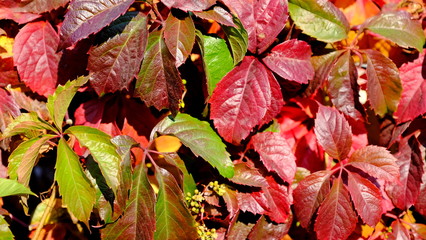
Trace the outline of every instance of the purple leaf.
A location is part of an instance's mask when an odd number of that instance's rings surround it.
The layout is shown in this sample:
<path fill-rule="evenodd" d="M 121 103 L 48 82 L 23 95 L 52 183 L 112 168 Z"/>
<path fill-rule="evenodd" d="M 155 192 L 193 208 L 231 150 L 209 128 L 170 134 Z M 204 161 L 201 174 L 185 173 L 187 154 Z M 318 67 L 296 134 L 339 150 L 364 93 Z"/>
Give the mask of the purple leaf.
<path fill-rule="evenodd" d="M 176 65 L 177 67 L 183 64 L 191 52 L 195 41 L 195 27 L 191 17 L 187 17 L 182 20 L 175 17 L 170 13 L 169 16 L 165 22 L 164 35 L 165 42 L 168 48 L 173 56 L 176 60 Z"/>

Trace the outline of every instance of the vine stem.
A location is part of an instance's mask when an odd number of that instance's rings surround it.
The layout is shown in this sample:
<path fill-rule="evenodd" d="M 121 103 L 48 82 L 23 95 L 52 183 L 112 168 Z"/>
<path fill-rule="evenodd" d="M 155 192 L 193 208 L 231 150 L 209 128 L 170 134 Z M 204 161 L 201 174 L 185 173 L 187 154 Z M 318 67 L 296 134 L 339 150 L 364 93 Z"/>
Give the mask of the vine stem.
<path fill-rule="evenodd" d="M 50 216 L 52 210 L 54 206 L 56 199 L 56 186 L 54 186 L 50 197 L 47 203 L 47 205 L 44 211 L 41 219 L 39 225 L 38 225 L 34 236 L 33 239 L 38 240 L 38 239 L 42 239 L 40 235 L 41 235 L 41 231 L 43 228 L 46 221 L 47 223 L 47 221 Z"/>

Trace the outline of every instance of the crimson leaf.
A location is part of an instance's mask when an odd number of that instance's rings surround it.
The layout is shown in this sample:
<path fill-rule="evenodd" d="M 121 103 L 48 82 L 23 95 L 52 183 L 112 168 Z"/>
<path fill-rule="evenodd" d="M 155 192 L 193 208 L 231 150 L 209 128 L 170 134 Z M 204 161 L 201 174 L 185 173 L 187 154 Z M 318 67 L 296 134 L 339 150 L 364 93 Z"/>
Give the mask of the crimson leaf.
<path fill-rule="evenodd" d="M 261 160 L 269 171 L 273 171 L 277 173 L 283 180 L 289 183 L 292 183 L 296 170 L 296 160 L 291 148 L 284 137 L 280 133 L 266 132 L 255 134 L 255 136 L 251 140 L 255 150 L 259 153 Z"/>
<path fill-rule="evenodd" d="M 32 90 L 42 95 L 47 96 L 54 92 L 57 82 L 58 74 L 57 76 L 60 54 L 55 53 L 59 43 L 59 39 L 58 35 L 49 22 L 33 22 L 25 25 L 19 32 L 15 39 L 13 48 L 14 56 L 14 61 L 22 81 Z"/>
<path fill-rule="evenodd" d="M 19 11 L 26 12 L 37 13 L 39 14 L 44 12 L 48 12 L 57 8 L 65 6 L 69 1 L 70 0 L 33 0 L 31 1 L 22 1 L 19 7 Z"/>
<path fill-rule="evenodd" d="M 179 101 L 181 98 L 183 91 L 183 86 L 181 78 L 175 65 L 175 61 L 173 56 L 168 49 L 163 39 L 161 31 L 158 31 L 150 33 L 144 59 L 136 83 L 136 95 L 140 97 L 149 106 L 153 106 L 160 110 L 166 108 L 170 109 L 174 115 L 177 113 L 179 106 Z"/>
<path fill-rule="evenodd" d="M 170 8 L 178 8 L 184 11 L 201 11 L 206 9 L 213 5 L 217 1 L 213 0 L 188 0 L 184 1 L 178 0 L 161 0 L 161 2 Z"/>
<path fill-rule="evenodd" d="M 357 217 L 352 207 L 348 191 L 345 187 L 341 178 L 338 178 L 333 181 L 333 185 L 329 193 L 320 207 L 318 211 L 318 216 L 316 220 L 314 228 L 317 234 L 318 240 L 323 240 L 346 239 L 352 232 L 355 229 L 357 221 Z"/>
<path fill-rule="evenodd" d="M 312 53 L 310 46 L 306 42 L 293 39 L 284 42 L 274 47 L 268 55 L 268 56 L 263 59 L 263 62 L 273 71 L 282 77 L 289 80 L 295 81 L 301 83 L 306 83 L 313 78 L 314 74 L 314 70 L 311 63 L 310 58 Z"/>
<path fill-rule="evenodd" d="M 418 198 L 416 204 L 415 202 L 415 207 L 418 212 L 425 216 L 426 216 L 426 174 L 423 174 L 422 179 L 422 183 L 420 186 L 420 190 Z M 426 171 L 426 167 L 424 165 L 423 170 L 424 171 Z"/>
<path fill-rule="evenodd" d="M 392 230 L 391 234 L 388 235 L 388 239 L 391 240 L 400 240 L 411 239 L 410 236 L 408 229 L 401 223 L 399 219 L 397 220 L 395 220 L 391 225 Z"/>
<path fill-rule="evenodd" d="M 332 108 L 320 105 L 315 122 L 315 128 L 314 130 L 319 143 L 330 156 L 336 159 L 340 160 L 344 160 L 347 156 L 351 148 L 352 144 L 352 135 L 351 128 L 349 124 L 342 114 L 341 114 L 336 110 Z"/>
<path fill-rule="evenodd" d="M 249 167 L 244 163 L 238 163 L 240 164 L 235 164 L 234 169 L 235 173 L 234 176 L 230 179 L 231 181 L 239 184 L 251 186 L 262 187 L 267 186 L 267 183 L 265 178 L 255 169 L 253 169 Z"/>
<path fill-rule="evenodd" d="M 270 186 L 262 188 L 265 197 L 267 201 L 267 210 L 266 215 L 268 215 L 271 220 L 277 223 L 284 223 L 288 222 L 288 219 L 291 213 L 290 206 L 293 202 L 292 196 L 289 193 L 288 187 L 279 184 L 271 177 L 267 177 L 267 180 Z"/>
<path fill-rule="evenodd" d="M 375 50 L 369 49 L 363 51 L 367 57 L 367 76 L 368 80 L 367 85 L 367 92 L 369 100 L 376 113 L 383 117 L 388 112 L 393 112 L 396 110 L 401 94 L 402 88 L 397 67 L 391 60 L 387 58 L 381 53 Z"/>
<path fill-rule="evenodd" d="M 407 121 L 412 120 L 416 117 L 426 112 L 426 101 L 424 101 L 426 92 L 426 83 L 425 78 L 423 74 L 424 69 L 423 64 L 425 56 L 424 52 L 413 62 L 404 64 L 400 68 L 400 75 L 403 89 L 401 99 L 398 106 L 397 110 L 394 115 L 394 116 L 398 117 L 398 122 L 403 122 Z"/>
<path fill-rule="evenodd" d="M 219 82 L 210 99 L 211 107 L 211 113 L 210 117 L 214 120 L 214 123 L 220 134 L 226 141 L 231 142 L 238 143 L 249 135 L 250 131 L 257 125 L 261 123 L 268 109 L 271 105 L 271 87 L 269 83 L 269 78 L 273 78 L 272 74 L 255 58 L 251 56 L 246 56 L 240 65 L 236 67 L 230 72 Z"/>
<path fill-rule="evenodd" d="M 249 240 L 259 240 L 263 239 L 274 240 L 278 240 L 283 239 L 289 230 L 291 226 L 291 220 L 285 223 L 281 224 L 276 224 L 268 222 L 264 216 L 261 216 L 261 217 L 253 228 L 248 237 Z"/>
<path fill-rule="evenodd" d="M 113 92 L 124 89 L 127 89 L 130 83 L 138 72 L 143 56 L 147 39 L 147 19 L 145 15 L 140 13 L 130 21 L 121 34 L 116 36 L 99 46 L 95 47 L 90 50 L 90 54 L 88 62 L 88 69 L 90 72 L 90 78 L 91 84 L 98 94 Z"/>
<path fill-rule="evenodd" d="M 318 171 L 308 176 L 298 183 L 298 185 L 293 194 L 295 212 L 303 228 L 307 228 L 310 222 L 313 215 L 317 209 L 324 200 L 326 196 L 330 190 L 330 184 L 329 180 L 330 176 L 329 172 L 325 171 Z"/>
<path fill-rule="evenodd" d="M 205 19 L 213 20 L 221 24 L 232 27 L 236 27 L 235 23 L 233 21 L 233 16 L 221 7 L 217 6 L 216 5 L 213 9 L 205 11 L 199 12 L 193 12 L 195 16 Z"/>
<path fill-rule="evenodd" d="M 95 33 L 99 31 L 125 12 L 134 1 L 135 0 L 73 0 L 70 4 L 60 31 L 60 40 L 59 49 L 64 49 L 87 37 L 91 34 Z"/>
<path fill-rule="evenodd" d="M 170 14 L 165 22 L 164 35 L 165 42 L 168 48 L 173 56 L 176 60 L 176 65 L 177 67 L 183 64 L 191 52 L 195 41 L 195 27 L 192 18 L 187 17 L 181 20 L 173 16 L 173 14 Z"/>

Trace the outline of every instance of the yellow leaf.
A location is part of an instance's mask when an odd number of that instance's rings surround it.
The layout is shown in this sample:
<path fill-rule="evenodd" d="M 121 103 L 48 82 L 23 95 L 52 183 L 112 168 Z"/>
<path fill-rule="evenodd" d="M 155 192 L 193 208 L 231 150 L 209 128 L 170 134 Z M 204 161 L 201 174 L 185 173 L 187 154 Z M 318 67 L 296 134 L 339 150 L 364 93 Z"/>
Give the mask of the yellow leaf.
<path fill-rule="evenodd" d="M 182 144 L 179 139 L 173 136 L 163 135 L 165 136 L 161 136 L 155 139 L 155 144 L 157 151 L 162 152 L 175 152 L 180 148 Z"/>
<path fill-rule="evenodd" d="M 0 36 L 0 57 L 4 59 L 5 58 L 12 57 L 13 55 L 12 51 L 14 42 L 14 40 L 13 38 L 9 38 L 6 36 Z"/>

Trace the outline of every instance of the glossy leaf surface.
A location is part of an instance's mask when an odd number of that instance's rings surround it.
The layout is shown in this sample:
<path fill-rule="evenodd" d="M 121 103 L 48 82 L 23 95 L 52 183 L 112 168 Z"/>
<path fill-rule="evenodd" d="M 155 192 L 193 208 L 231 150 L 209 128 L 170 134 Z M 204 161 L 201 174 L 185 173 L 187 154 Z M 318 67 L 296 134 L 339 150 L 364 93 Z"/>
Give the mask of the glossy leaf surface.
<path fill-rule="evenodd" d="M 248 34 L 246 30 L 244 28 L 241 22 L 238 18 L 234 17 L 233 20 L 236 26 L 234 27 L 230 27 L 225 25 L 221 25 L 221 26 L 227 37 L 231 51 L 234 61 L 234 65 L 238 64 L 244 58 L 247 51 L 248 45 Z"/>
<path fill-rule="evenodd" d="M 235 27 L 237 27 L 236 26 L 233 21 L 233 17 L 231 14 L 221 7 L 217 6 L 216 5 L 213 9 L 205 11 L 199 12 L 193 12 L 195 16 L 205 19 L 213 20 L 220 24 L 222 24 L 226 26 Z"/>
<path fill-rule="evenodd" d="M 187 17 L 182 20 L 175 17 L 171 13 L 165 21 L 164 36 L 165 42 L 170 52 L 176 60 L 176 65 L 177 67 L 183 64 L 191 52 L 192 49 L 195 42 L 195 27 L 192 18 Z"/>

